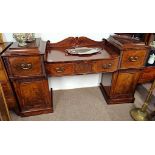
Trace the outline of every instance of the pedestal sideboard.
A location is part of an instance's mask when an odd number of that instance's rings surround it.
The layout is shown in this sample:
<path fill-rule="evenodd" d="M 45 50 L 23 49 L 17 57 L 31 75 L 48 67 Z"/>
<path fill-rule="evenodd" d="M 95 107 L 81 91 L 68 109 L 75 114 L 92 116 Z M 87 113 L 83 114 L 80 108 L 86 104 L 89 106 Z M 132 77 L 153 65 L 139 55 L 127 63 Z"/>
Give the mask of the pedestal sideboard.
<path fill-rule="evenodd" d="M 17 43 L 14 43 L 8 47 L 6 51 L 1 55 L 5 67 L 10 81 L 11 81 L 11 86 L 15 96 L 17 103 L 15 107 L 17 113 L 22 116 L 27 116 L 39 114 L 44 113 L 53 112 L 52 89 L 49 88 L 47 78 L 51 76 L 61 76 L 89 74 L 102 73 L 102 74 L 111 73 L 112 75 L 111 84 L 108 86 L 104 86 L 101 80 L 100 87 L 102 92 L 108 104 L 129 103 L 134 101 L 134 93 L 137 85 L 142 82 L 145 76 L 143 71 L 145 70 L 145 64 L 149 51 L 149 47 L 145 45 L 145 43 L 141 41 L 128 36 L 113 35 L 108 38 L 101 41 L 95 41 L 85 37 L 70 37 L 63 40 L 57 43 L 50 43 L 50 41 L 44 42 L 37 38 L 35 42 L 30 43 L 25 47 L 19 47 Z M 66 49 L 71 48 L 75 48 L 77 47 L 97 47 L 102 49 L 100 53 L 87 56 L 69 55 L 66 53 Z M 148 81 L 153 79 L 149 78 Z"/>

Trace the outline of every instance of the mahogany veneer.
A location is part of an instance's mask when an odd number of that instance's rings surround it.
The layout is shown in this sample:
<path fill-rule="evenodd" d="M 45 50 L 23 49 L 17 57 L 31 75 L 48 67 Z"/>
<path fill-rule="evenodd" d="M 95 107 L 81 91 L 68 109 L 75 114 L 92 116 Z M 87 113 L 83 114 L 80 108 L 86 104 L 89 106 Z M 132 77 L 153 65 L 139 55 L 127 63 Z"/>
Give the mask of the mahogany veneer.
<path fill-rule="evenodd" d="M 152 66 L 148 67 L 146 67 L 142 70 L 139 81 L 138 82 L 139 84 L 144 83 L 150 82 L 154 80 L 155 78 L 155 67 L 154 66 L 150 67 Z"/>
<path fill-rule="evenodd" d="M 15 56 L 11 57 L 5 58 L 6 64 L 8 68 L 11 68 L 8 71 L 10 78 L 13 78 L 17 77 L 21 78 L 22 77 L 44 76 L 45 74 L 42 68 L 43 61 L 41 59 L 43 58 L 40 56 L 24 56 L 16 57 L 18 56 Z"/>
<path fill-rule="evenodd" d="M 141 72 L 144 67 L 147 57 L 149 48 L 145 44 L 145 43 L 134 39 L 129 36 L 125 36 L 113 35 L 115 36 L 111 36 L 108 40 L 108 42 L 117 48 L 119 53 L 120 53 L 119 66 L 117 71 L 113 73 L 112 79 L 111 86 L 107 88 L 102 85 L 102 82 L 100 85 L 101 90 L 108 104 L 125 103 L 129 103 L 134 101 L 134 92 L 140 78 Z"/>
<path fill-rule="evenodd" d="M 19 104 L 21 111 L 16 111 L 22 116 L 27 116 L 39 114 L 52 112 L 51 101 L 50 93 L 48 89 L 48 83 L 47 79 L 43 78 L 34 78 L 32 79 L 25 79 L 17 80 L 13 82 L 14 88 L 15 89 Z"/>
<path fill-rule="evenodd" d="M 138 81 L 141 71 L 142 70 L 129 69 L 131 70 L 119 70 L 118 72 L 114 72 L 113 75 L 112 82 L 111 86 L 103 86 L 101 82 L 100 86 L 101 90 L 108 104 L 126 103 L 130 103 L 134 102 L 134 95 L 135 89 L 137 85 Z"/>
<path fill-rule="evenodd" d="M 101 41 L 95 41 L 85 37 L 70 37 L 63 40 L 57 43 L 50 43 L 50 41 L 44 42 L 39 39 L 32 43 L 30 43 L 25 47 L 18 47 L 17 43 L 13 43 L 2 55 L 4 63 L 16 97 L 18 104 L 17 113 L 23 116 L 27 116 L 51 112 L 53 111 L 52 90 L 50 96 L 49 88 L 47 80 L 48 76 L 62 76 L 83 74 L 102 73 L 112 73 L 111 85 L 105 87 L 101 81 L 100 87 L 103 94 L 108 104 L 114 104 L 132 102 L 134 101 L 134 95 L 135 89 L 138 83 L 142 83 L 148 74 L 144 66 L 147 58 L 148 52 L 148 46 L 145 45 L 145 43 L 139 40 L 135 39 L 130 36 L 118 35 L 113 35 L 108 38 Z M 76 47 L 97 47 L 101 48 L 100 53 L 95 54 L 91 55 L 81 56 L 70 55 L 66 53 L 66 49 Z M 149 73 L 151 78 L 155 76 Z"/>
<path fill-rule="evenodd" d="M 15 93 L 16 98 L 18 103 L 18 108 L 17 106 L 16 111 L 19 115 L 24 116 L 28 116 L 45 113 L 53 112 L 53 107 L 50 92 L 49 90 L 47 77 L 45 72 L 44 63 L 44 55 L 46 44 L 39 39 L 38 38 L 35 42 L 31 43 L 30 43 L 25 47 L 19 47 L 17 43 L 13 43 L 7 50 L 7 51 L 2 54 L 3 60 L 7 70 L 8 75 L 12 83 L 12 87 Z"/>
<path fill-rule="evenodd" d="M 118 66 L 119 59 L 117 58 L 110 60 L 99 60 L 93 61 L 93 64 L 92 69 L 94 73 L 99 73 L 102 72 L 100 73 L 105 72 L 113 72 L 117 70 Z"/>
<path fill-rule="evenodd" d="M 138 50 L 136 49 L 135 51 L 134 49 L 132 50 L 128 49 L 130 50 L 123 52 L 122 57 L 121 65 L 120 68 L 122 69 L 135 68 L 139 68 L 145 65 L 144 64 L 144 63 L 146 59 L 148 52 L 146 52 L 146 49 Z"/>
<path fill-rule="evenodd" d="M 5 99 L 9 109 L 11 109 L 15 107 L 16 106 L 16 102 L 13 91 L 12 90 L 10 82 L 7 74 L 5 68 L 1 55 L 2 54 L 6 51 L 7 47 L 8 49 L 12 43 L 3 43 L 1 44 L 0 45 L 0 81 L 3 91 Z"/>
<path fill-rule="evenodd" d="M 119 54 L 113 50 L 112 52 L 111 48 L 107 45 L 105 45 L 105 40 L 104 40 L 100 42 L 94 41 L 90 39 L 85 37 L 81 37 L 77 38 L 70 37 L 58 43 L 52 43 L 48 42 L 47 41 L 45 66 L 48 76 L 58 76 L 82 74 L 96 73 L 109 72 L 113 72 L 117 70 L 117 68 L 119 60 Z M 90 47 L 98 47 L 102 49 L 100 53 L 87 56 L 66 55 L 66 49 L 70 48 L 79 47 L 85 47 L 83 46 Z"/>

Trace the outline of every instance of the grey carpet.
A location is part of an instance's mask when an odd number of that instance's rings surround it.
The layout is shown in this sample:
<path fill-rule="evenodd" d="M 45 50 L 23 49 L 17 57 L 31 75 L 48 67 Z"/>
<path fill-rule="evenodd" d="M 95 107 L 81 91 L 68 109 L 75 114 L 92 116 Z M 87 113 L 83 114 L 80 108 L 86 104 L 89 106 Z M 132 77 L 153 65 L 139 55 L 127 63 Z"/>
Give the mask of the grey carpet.
<path fill-rule="evenodd" d="M 87 88 L 67 90 L 62 90 L 54 91 L 54 113 L 38 115 L 37 116 L 23 117 L 18 116 L 13 112 L 11 112 L 11 116 L 13 121 L 130 121 L 132 120 L 130 116 L 129 111 L 135 106 L 140 106 L 143 104 L 143 100 L 138 92 L 135 93 L 135 97 L 136 99 L 134 104 L 130 103 L 111 105 L 107 105 L 100 91 L 99 87 L 93 87 L 91 88 Z"/>
<path fill-rule="evenodd" d="M 143 101 L 144 102 L 148 94 L 148 92 L 151 86 L 151 83 L 147 83 L 145 84 L 139 85 L 137 88 L 138 93 L 139 91 L 140 97 Z M 150 101 L 149 108 L 150 111 L 155 111 L 155 92 L 154 90 Z"/>

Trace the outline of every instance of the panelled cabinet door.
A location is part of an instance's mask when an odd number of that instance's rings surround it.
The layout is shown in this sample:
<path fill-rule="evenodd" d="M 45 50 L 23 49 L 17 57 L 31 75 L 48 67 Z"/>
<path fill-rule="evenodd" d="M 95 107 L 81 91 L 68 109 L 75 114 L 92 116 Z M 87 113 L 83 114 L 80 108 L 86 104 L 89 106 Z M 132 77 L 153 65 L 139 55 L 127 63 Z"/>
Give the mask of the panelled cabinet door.
<path fill-rule="evenodd" d="M 22 80 L 18 80 L 13 82 L 14 87 L 15 87 L 16 94 L 18 99 L 21 112 L 24 116 L 28 116 L 26 114 L 30 113 L 29 112 L 33 113 L 33 112 L 37 114 L 40 112 L 45 111 L 46 114 L 46 109 L 49 113 L 51 111 L 52 113 L 51 99 L 49 93 L 48 83 L 47 79 L 24 79 Z"/>
<path fill-rule="evenodd" d="M 119 73 L 114 73 L 113 78 L 113 83 L 115 83 L 111 89 L 111 95 L 124 95 L 122 94 L 127 95 L 134 94 L 135 88 L 137 84 L 137 82 L 139 78 L 140 74 L 140 70 L 136 71 L 138 70 L 134 71 L 136 70 L 131 71 L 133 70 L 129 71 L 122 71 L 124 70 L 117 72 Z"/>

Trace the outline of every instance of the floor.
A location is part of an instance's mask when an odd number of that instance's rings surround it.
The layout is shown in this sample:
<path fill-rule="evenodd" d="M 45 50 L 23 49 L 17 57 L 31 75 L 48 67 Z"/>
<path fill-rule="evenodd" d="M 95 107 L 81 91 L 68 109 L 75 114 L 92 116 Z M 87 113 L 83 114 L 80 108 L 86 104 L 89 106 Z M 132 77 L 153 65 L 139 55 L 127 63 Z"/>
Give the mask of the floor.
<path fill-rule="evenodd" d="M 87 88 L 67 90 L 62 90 L 54 91 L 54 113 L 38 115 L 39 116 L 21 117 L 17 116 L 14 112 L 11 112 L 11 116 L 13 121 L 131 121 L 132 119 L 130 116 L 129 112 L 132 108 L 136 106 L 137 107 L 141 106 L 144 102 L 144 100 L 141 95 L 138 91 L 136 91 L 135 96 L 135 102 L 134 104 L 130 103 L 111 105 L 107 105 L 103 97 L 99 88 L 100 87 L 94 87 L 90 88 Z"/>

